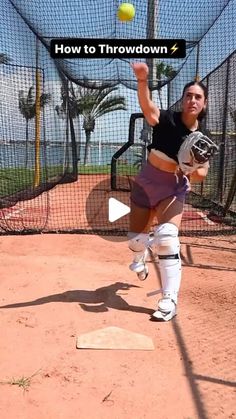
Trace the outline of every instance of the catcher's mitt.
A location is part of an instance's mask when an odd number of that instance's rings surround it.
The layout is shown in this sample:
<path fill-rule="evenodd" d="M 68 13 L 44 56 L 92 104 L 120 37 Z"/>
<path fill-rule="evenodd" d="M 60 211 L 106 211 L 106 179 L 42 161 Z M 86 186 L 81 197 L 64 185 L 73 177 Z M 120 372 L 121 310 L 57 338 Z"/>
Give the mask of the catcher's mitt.
<path fill-rule="evenodd" d="M 209 158 L 214 155 L 217 150 L 218 152 L 218 146 L 209 138 L 198 131 L 197 131 L 188 135 L 182 144 L 179 150 L 178 155 L 178 159 L 179 165 L 182 171 L 186 174 L 191 174 L 196 170 L 201 167 L 208 167 Z"/>

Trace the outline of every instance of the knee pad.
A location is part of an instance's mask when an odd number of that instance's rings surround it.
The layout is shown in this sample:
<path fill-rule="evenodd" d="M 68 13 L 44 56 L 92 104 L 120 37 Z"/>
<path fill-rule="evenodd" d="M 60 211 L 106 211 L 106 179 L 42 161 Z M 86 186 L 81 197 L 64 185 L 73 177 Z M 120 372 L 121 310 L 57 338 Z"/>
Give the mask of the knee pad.
<path fill-rule="evenodd" d="M 178 236 L 178 229 L 174 224 L 170 223 L 163 223 L 156 228 L 154 232 L 154 237 L 155 237 L 154 241 L 157 252 L 159 259 L 179 259 L 179 252 L 180 244 Z"/>
<path fill-rule="evenodd" d="M 138 233 L 140 234 L 134 233 L 129 233 L 128 236 L 130 239 L 128 245 L 130 250 L 131 250 L 134 252 L 142 252 L 146 250 L 148 244 L 149 238 L 149 234 L 147 233 Z"/>

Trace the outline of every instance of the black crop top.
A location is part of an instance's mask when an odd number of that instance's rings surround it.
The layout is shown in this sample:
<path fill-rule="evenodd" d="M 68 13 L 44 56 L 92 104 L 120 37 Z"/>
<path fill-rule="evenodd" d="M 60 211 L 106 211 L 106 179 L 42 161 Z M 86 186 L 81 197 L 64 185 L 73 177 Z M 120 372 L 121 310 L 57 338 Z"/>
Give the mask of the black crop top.
<path fill-rule="evenodd" d="M 189 135 L 192 131 L 187 128 L 184 124 L 181 119 L 181 112 L 177 112 L 172 110 L 160 110 L 159 123 L 153 127 L 152 143 L 147 146 L 148 150 L 155 149 L 160 151 L 164 153 L 169 157 L 173 159 L 178 163 L 177 155 L 180 147 L 187 135 Z M 201 126 L 197 129 L 202 132 L 203 131 Z"/>

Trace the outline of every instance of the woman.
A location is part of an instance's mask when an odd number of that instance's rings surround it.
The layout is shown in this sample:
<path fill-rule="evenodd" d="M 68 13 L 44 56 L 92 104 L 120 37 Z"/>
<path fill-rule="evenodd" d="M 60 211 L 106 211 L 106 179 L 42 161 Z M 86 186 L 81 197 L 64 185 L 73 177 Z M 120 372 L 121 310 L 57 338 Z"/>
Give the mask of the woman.
<path fill-rule="evenodd" d="M 183 88 L 182 105 L 182 112 L 160 110 L 151 100 L 148 85 L 148 66 L 144 63 L 134 63 L 132 67 L 138 82 L 138 99 L 145 118 L 153 128 L 152 142 L 148 147 L 149 154 L 147 163 L 136 178 L 131 191 L 131 207 L 130 220 L 129 247 L 134 253 L 134 259 L 129 268 L 136 273 L 141 280 L 147 277 L 148 271 L 145 261 L 147 254 L 147 248 L 152 245 L 156 248 L 159 260 L 159 264 L 162 286 L 162 297 L 158 303 L 157 309 L 153 314 L 153 318 L 168 321 L 176 315 L 177 299 L 181 281 L 180 245 L 178 235 L 183 212 L 186 193 L 190 190 L 190 182 L 201 182 L 207 174 L 209 166 L 208 162 L 199 167 L 188 176 L 179 169 L 178 154 L 180 148 L 187 136 L 196 131 L 202 131 L 200 121 L 204 115 L 207 103 L 207 89 L 201 82 L 190 82 Z M 150 239 L 149 233 L 155 216 L 159 222 L 154 231 L 154 239 Z"/>

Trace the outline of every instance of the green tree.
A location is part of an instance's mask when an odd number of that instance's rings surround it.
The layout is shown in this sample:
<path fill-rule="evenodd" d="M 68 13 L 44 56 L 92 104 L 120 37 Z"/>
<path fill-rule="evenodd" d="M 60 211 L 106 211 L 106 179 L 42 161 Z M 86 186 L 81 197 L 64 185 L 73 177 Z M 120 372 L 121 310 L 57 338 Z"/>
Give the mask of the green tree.
<path fill-rule="evenodd" d="M 236 133 L 236 109 L 235 109 L 231 106 L 229 106 L 229 112 L 234 124 L 234 129 Z"/>
<path fill-rule="evenodd" d="M 137 152 L 133 155 L 137 158 L 136 159 L 134 163 L 134 167 L 135 167 L 140 170 L 142 166 L 143 160 L 143 153 L 141 152 Z"/>
<path fill-rule="evenodd" d="M 69 82 L 63 81 L 62 85 L 61 86 L 61 103 L 62 104 L 55 106 L 55 110 L 59 118 L 63 119 L 67 119 L 67 114 L 70 118 L 74 119 L 78 118 L 78 134 L 80 138 L 81 133 L 80 132 L 80 126 L 79 115 L 80 117 L 79 109 L 77 105 L 77 100 L 74 88 L 73 87 L 72 83 L 70 83 L 70 87 L 68 83 Z M 80 146 L 81 142 L 79 138 L 77 142 L 79 146 L 78 145 L 77 152 L 77 158 L 80 159 Z"/>
<path fill-rule="evenodd" d="M 68 83 L 63 83 L 61 87 L 61 104 L 56 106 L 55 109 L 59 117 L 60 117 L 65 120 L 67 113 L 67 111 L 72 119 L 76 118 L 79 114 L 79 109 L 78 109 L 76 97 L 75 92 L 72 85 L 68 86 Z"/>
<path fill-rule="evenodd" d="M 36 117 L 36 111 L 35 90 L 34 86 L 31 86 L 28 91 L 29 92 L 26 92 L 22 90 L 19 91 L 19 109 L 26 121 L 26 154 L 25 167 L 29 166 L 28 165 L 28 154 L 29 132 L 29 121 Z M 42 93 L 40 97 L 40 107 L 41 109 L 50 102 L 52 96 L 48 93 Z"/>
<path fill-rule="evenodd" d="M 118 90 L 118 87 L 108 87 L 101 84 L 99 87 L 95 82 L 94 85 L 90 84 L 90 87 L 79 87 L 75 94 L 77 105 L 78 112 L 83 118 L 83 128 L 85 132 L 86 138 L 84 160 L 84 166 L 88 163 L 89 159 L 91 142 L 91 135 L 95 128 L 96 122 L 97 119 L 108 113 L 120 110 L 126 110 L 125 102 L 125 98 L 122 96 L 112 94 Z"/>
<path fill-rule="evenodd" d="M 156 66 L 156 77 L 159 82 L 164 81 L 166 82 L 174 77 L 177 73 L 175 69 L 170 65 L 166 64 L 162 62 L 159 62 Z M 161 93 L 162 83 L 159 83 L 158 91 L 158 95 L 160 103 L 160 108 L 162 108 L 162 102 Z"/>
<path fill-rule="evenodd" d="M 7 64 L 12 60 L 6 55 L 8 54 L 2 53 L 0 53 L 0 64 Z"/>

